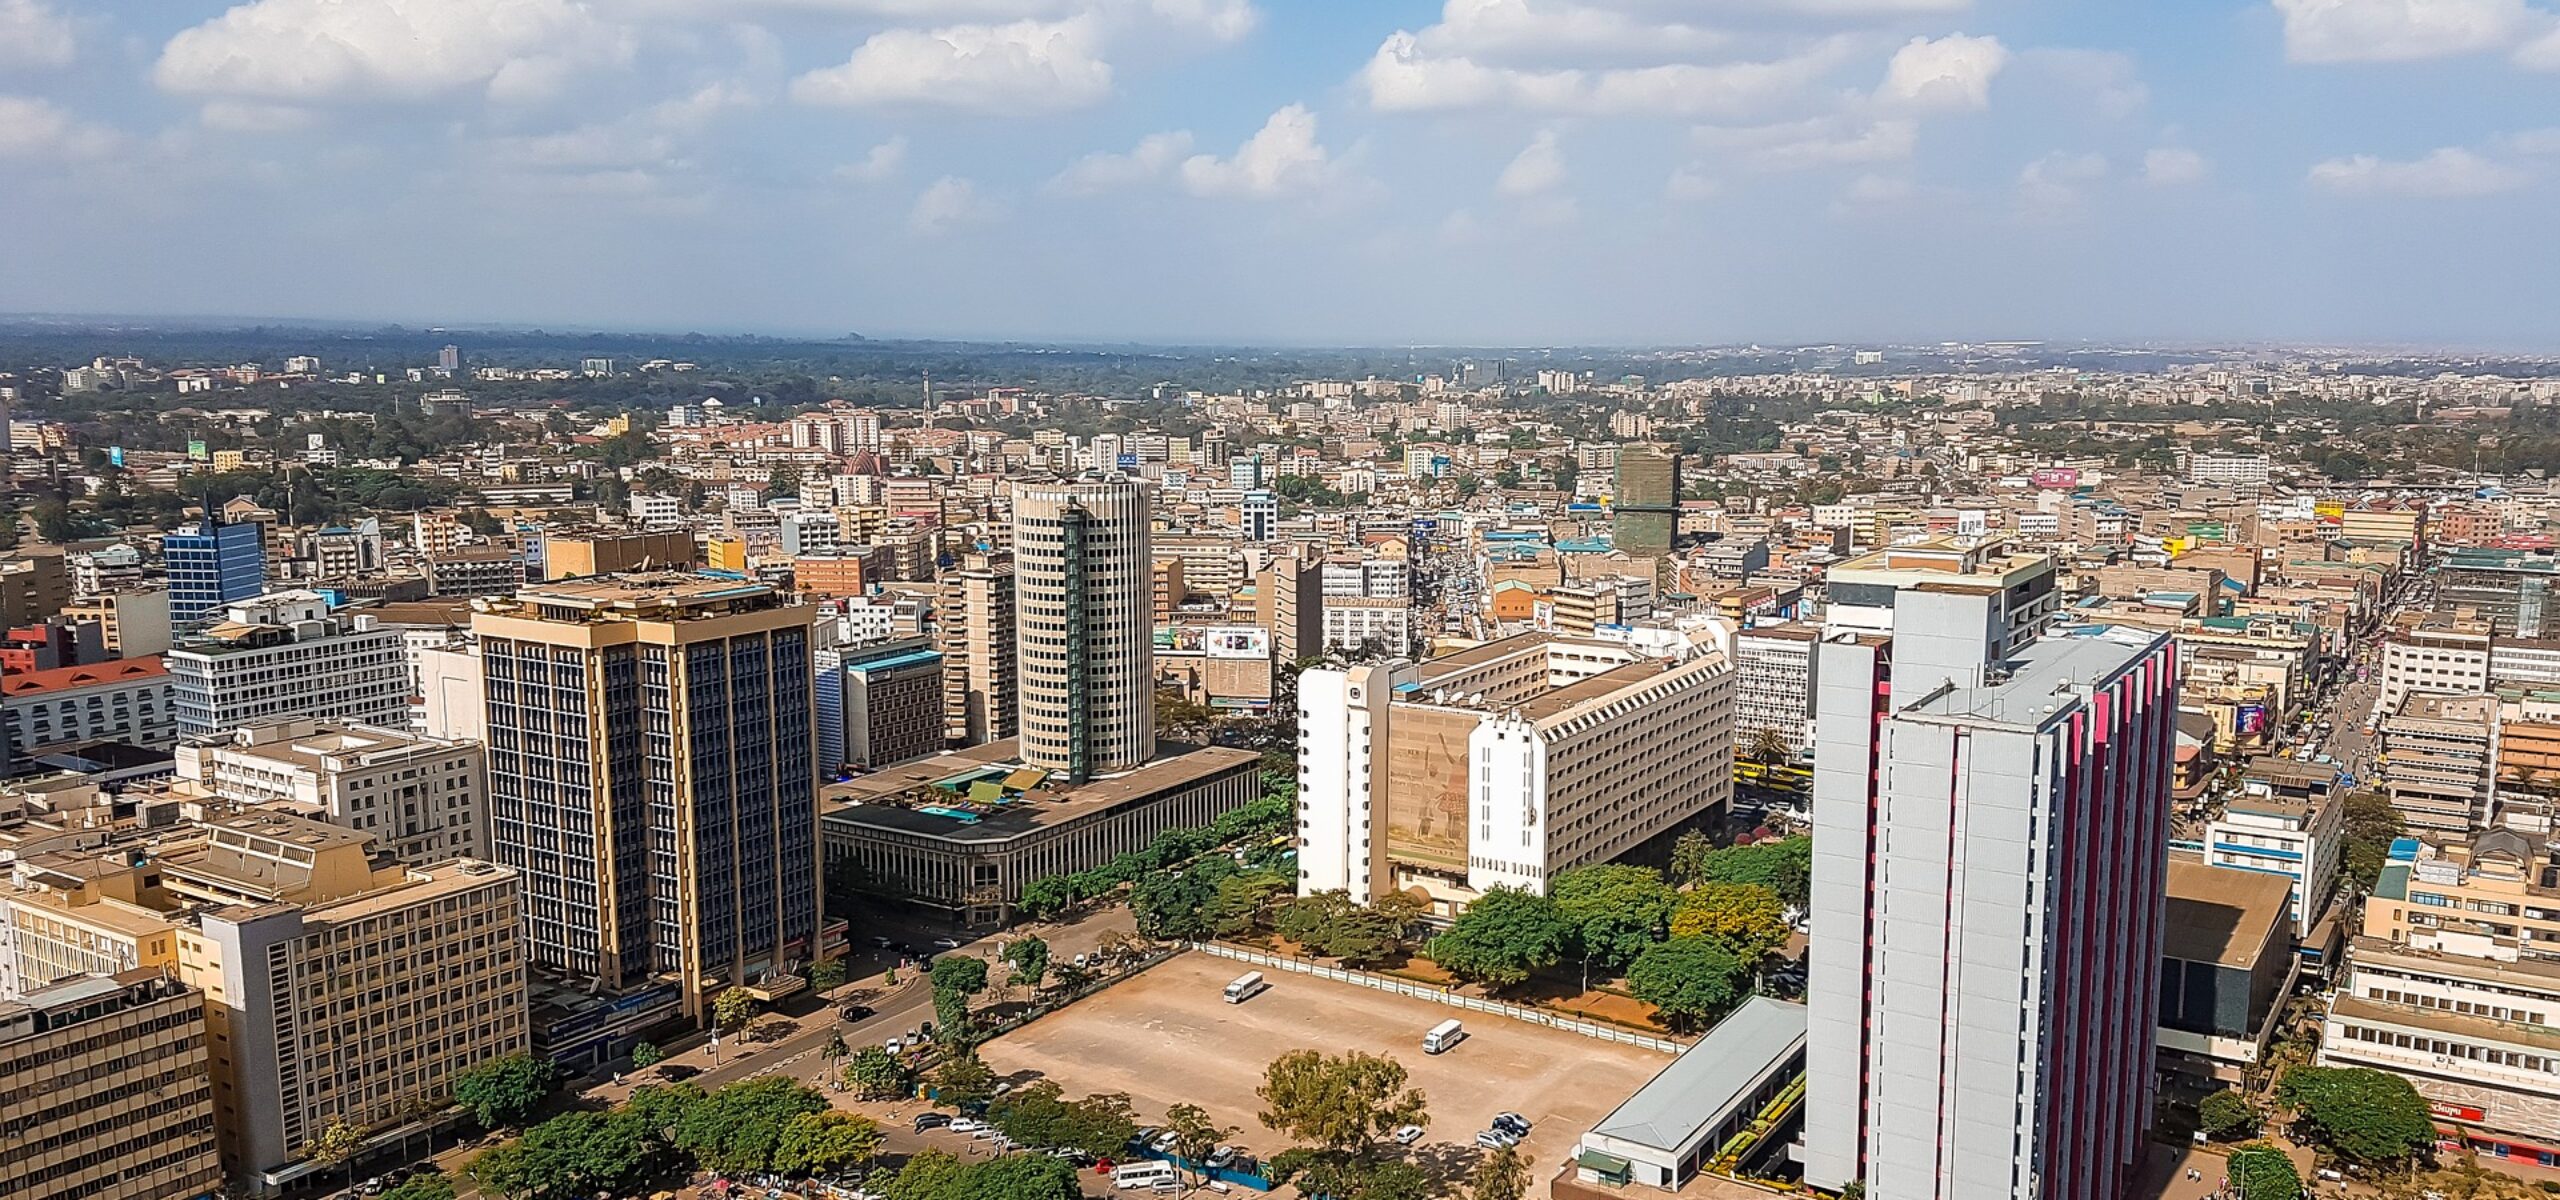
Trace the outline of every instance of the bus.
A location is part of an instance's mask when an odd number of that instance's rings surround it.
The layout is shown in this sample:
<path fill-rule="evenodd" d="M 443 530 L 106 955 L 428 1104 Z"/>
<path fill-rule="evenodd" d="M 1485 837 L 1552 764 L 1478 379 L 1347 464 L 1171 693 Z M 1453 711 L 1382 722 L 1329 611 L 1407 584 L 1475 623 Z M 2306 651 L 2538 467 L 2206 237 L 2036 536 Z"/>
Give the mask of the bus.
<path fill-rule="evenodd" d="M 1126 1190 L 1144 1188 L 1153 1189 L 1162 1184 L 1179 1184 L 1178 1169 L 1172 1163 L 1161 1161 L 1148 1161 L 1121 1165 L 1115 1168 L 1112 1177 L 1115 1190 Z"/>
<path fill-rule="evenodd" d="M 1239 1004 L 1269 987 L 1261 971 L 1253 971 L 1241 976 L 1225 987 L 1223 994 L 1224 1001 L 1231 1004 Z"/>
<path fill-rule="evenodd" d="M 1453 1018 L 1436 1025 L 1423 1036 L 1422 1047 L 1427 1054 L 1439 1054 L 1454 1046 L 1466 1036 L 1461 1021 Z"/>

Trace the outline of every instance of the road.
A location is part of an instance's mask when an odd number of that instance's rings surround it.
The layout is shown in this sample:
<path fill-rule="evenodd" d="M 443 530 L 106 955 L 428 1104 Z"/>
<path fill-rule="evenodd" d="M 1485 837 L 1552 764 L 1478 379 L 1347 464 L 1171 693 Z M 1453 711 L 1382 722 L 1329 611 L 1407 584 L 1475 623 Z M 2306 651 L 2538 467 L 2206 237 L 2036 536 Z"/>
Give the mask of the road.
<path fill-rule="evenodd" d="M 878 973 L 854 980 L 822 997 L 804 997 L 782 1009 L 798 1026 L 783 1039 L 763 1045 L 749 1045 L 724 1037 L 716 1058 L 707 1040 L 693 1039 L 656 1066 L 592 1085 L 577 1094 L 584 1107 L 604 1108 L 621 1102 L 639 1085 L 668 1082 L 669 1068 L 705 1089 L 777 1073 L 826 1090 L 840 1108 L 854 1109 L 848 1093 L 834 1092 L 825 1077 L 831 1065 L 823 1053 L 831 1032 L 841 1032 L 850 1048 L 882 1043 L 891 1036 L 904 1037 L 933 1015 L 932 995 L 921 970 L 901 964 L 895 986 Z M 1134 919 L 1126 908 L 1108 907 L 1063 923 L 1032 923 L 943 951 L 994 960 L 1005 941 L 1034 934 L 1050 942 L 1052 961 L 1060 964 L 1094 951 L 1113 934 L 1134 934 Z M 905 1120 L 924 1107 L 911 1102 L 898 1120 L 883 1122 L 890 1156 L 899 1158 L 931 1145 L 968 1157 L 987 1154 L 986 1144 L 943 1133 L 917 1136 Z M 461 1168 L 482 1149 L 477 1143 L 458 1146 L 436 1156 L 434 1162 L 454 1182 L 460 1200 L 496 1200 L 473 1185 Z M 834 1015 L 845 1002 L 873 1007 L 875 1015 L 848 1025 Z"/>

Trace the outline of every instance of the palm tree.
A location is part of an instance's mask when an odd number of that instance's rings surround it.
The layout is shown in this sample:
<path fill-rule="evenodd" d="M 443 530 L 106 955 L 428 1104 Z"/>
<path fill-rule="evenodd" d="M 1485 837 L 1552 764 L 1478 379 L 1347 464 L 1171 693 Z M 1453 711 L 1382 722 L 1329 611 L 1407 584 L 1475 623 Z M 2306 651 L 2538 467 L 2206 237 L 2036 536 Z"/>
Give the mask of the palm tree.
<path fill-rule="evenodd" d="M 1762 727 L 1752 733 L 1746 757 L 1763 765 L 1779 765 L 1791 758 L 1793 753 L 1785 734 L 1773 727 Z"/>

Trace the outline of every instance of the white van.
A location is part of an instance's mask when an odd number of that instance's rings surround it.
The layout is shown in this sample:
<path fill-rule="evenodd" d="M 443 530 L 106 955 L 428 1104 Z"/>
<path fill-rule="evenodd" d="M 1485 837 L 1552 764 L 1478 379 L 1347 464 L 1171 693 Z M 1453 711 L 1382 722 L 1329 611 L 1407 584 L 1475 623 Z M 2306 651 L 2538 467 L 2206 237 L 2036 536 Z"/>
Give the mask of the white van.
<path fill-rule="evenodd" d="M 1452 1047 L 1466 1036 L 1460 1020 L 1452 1018 L 1436 1025 L 1423 1036 L 1422 1047 L 1428 1054 L 1439 1054 Z"/>
<path fill-rule="evenodd" d="M 1113 1182 L 1116 1190 L 1127 1190 L 1156 1187 L 1161 1183 L 1179 1183 L 1179 1172 L 1170 1162 L 1150 1161 L 1117 1166 L 1113 1173 Z"/>
<path fill-rule="evenodd" d="M 1239 1004 L 1266 989 L 1268 985 L 1261 972 L 1255 971 L 1241 976 L 1226 986 L 1222 995 L 1226 1003 Z"/>

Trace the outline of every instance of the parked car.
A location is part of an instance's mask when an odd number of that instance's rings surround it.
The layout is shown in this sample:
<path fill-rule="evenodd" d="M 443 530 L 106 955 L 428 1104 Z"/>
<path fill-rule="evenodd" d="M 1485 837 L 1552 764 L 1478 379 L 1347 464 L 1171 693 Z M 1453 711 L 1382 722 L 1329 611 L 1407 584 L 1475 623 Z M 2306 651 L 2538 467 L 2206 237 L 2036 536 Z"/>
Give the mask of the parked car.
<path fill-rule="evenodd" d="M 1393 1141 L 1400 1145 L 1409 1145 L 1418 1140 L 1425 1132 L 1422 1126 L 1409 1124 L 1395 1129 L 1391 1136 Z"/>
<path fill-rule="evenodd" d="M 1525 1139 L 1531 1131 L 1532 1123 L 1516 1112 L 1504 1112 L 1497 1115 L 1490 1124 L 1493 1128 L 1511 1133 L 1516 1137 Z"/>
<path fill-rule="evenodd" d="M 955 1134 L 973 1134 L 986 1127 L 981 1122 L 964 1117 L 954 1119 L 947 1128 Z"/>
<path fill-rule="evenodd" d="M 840 1019 L 846 1022 L 857 1022 L 868 1019 L 875 1015 L 875 1010 L 868 1006 L 857 1004 L 849 1004 L 840 1009 Z"/>
<path fill-rule="evenodd" d="M 951 1115 L 937 1112 L 925 1112 L 917 1115 L 913 1122 L 914 1131 L 920 1133 L 928 1129 L 948 1127 L 954 1119 Z"/>
<path fill-rule="evenodd" d="M 1160 1153 L 1170 1153 L 1179 1139 L 1179 1135 L 1172 1131 L 1168 1130 L 1159 1135 L 1156 1139 L 1149 1144 L 1151 1148 Z"/>
<path fill-rule="evenodd" d="M 958 949 L 964 944 L 958 940 L 950 937 L 938 938 L 932 943 L 935 947 L 945 949 Z"/>
<path fill-rule="evenodd" d="M 1219 1145 L 1205 1160 L 1205 1165 L 1212 1170 L 1223 1169 L 1235 1160 L 1239 1152 L 1236 1147 L 1228 1145 Z"/>
<path fill-rule="evenodd" d="M 1516 1144 L 1516 1140 L 1501 1131 L 1488 1129 L 1479 1133 L 1474 1140 L 1478 1146 L 1490 1149 Z"/>

